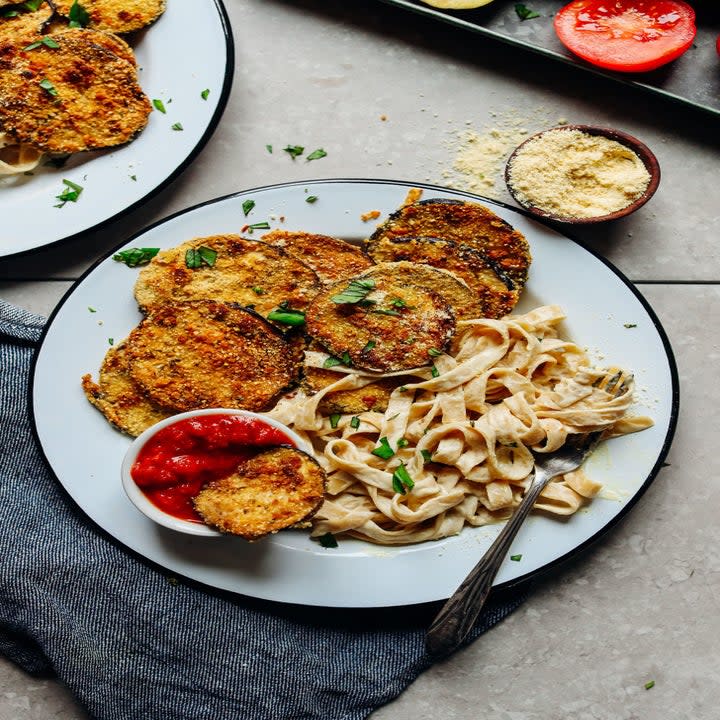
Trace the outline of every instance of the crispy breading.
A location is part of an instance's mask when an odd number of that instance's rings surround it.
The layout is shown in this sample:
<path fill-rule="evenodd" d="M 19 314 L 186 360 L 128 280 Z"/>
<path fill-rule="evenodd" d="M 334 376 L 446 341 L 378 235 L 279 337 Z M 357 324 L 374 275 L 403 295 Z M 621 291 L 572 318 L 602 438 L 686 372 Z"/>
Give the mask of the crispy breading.
<path fill-rule="evenodd" d="M 306 311 L 306 332 L 336 357 L 350 359 L 348 364 L 360 368 L 386 372 L 423 366 L 431 363 L 430 350 L 444 350 L 455 330 L 455 318 L 450 306 L 438 292 L 416 284 L 409 272 L 398 272 L 395 264 L 381 264 L 374 267 L 351 281 L 345 280 L 336 283 L 318 294 Z M 363 298 L 354 303 L 338 302 L 338 298 L 352 286 L 363 285 L 367 289 Z"/>
<path fill-rule="evenodd" d="M 57 47 L 49 47 L 43 44 L 28 50 L 26 41 L 0 41 L 0 126 L 19 140 L 51 153 L 69 153 L 115 146 L 129 141 L 145 127 L 151 108 L 150 102 L 139 85 L 135 66 L 108 49 L 106 41 L 95 42 L 95 33 L 82 29 L 69 28 L 52 34 Z"/>
<path fill-rule="evenodd" d="M 366 243 L 367 252 L 372 258 L 374 246 L 384 238 L 411 237 L 432 237 L 456 242 L 460 245 L 466 245 L 481 253 L 488 264 L 503 281 L 510 280 L 514 286 L 510 289 L 521 292 L 527 279 L 531 258 L 529 246 L 523 235 L 487 207 L 474 202 L 446 199 L 426 199 L 401 207 L 379 226 Z"/>
<path fill-rule="evenodd" d="M 320 288 L 319 279 L 312 269 L 283 250 L 261 241 L 244 238 L 238 235 L 219 235 L 193 239 L 171 249 L 161 251 L 140 271 L 135 287 L 135 298 L 143 311 L 170 301 L 193 299 L 215 299 L 252 307 L 260 314 L 265 316 L 285 301 L 294 309 L 303 310 Z M 214 264 L 191 269 L 186 264 L 187 250 L 208 247 L 217 253 Z"/>
<path fill-rule="evenodd" d="M 365 255 L 361 248 L 338 238 L 299 231 L 290 231 L 276 229 L 262 236 L 262 241 L 281 248 L 300 259 L 314 270 L 322 282 L 327 285 L 339 280 L 356 276 L 372 265 L 372 261 Z"/>
<path fill-rule="evenodd" d="M 241 464 L 235 473 L 209 483 L 193 500 L 194 507 L 206 523 L 222 532 L 237 535 L 252 541 L 305 521 L 315 514 L 323 502 L 326 478 L 325 473 L 314 458 L 295 448 L 278 447 L 261 452 Z"/>
<path fill-rule="evenodd" d="M 126 33 L 138 30 L 154 22 L 164 12 L 166 5 L 165 0 L 83 0 L 81 4 L 89 16 L 88 27 L 103 30 L 120 33 Z M 54 0 L 57 9 L 60 14 L 68 17 L 74 0 Z"/>
<path fill-rule="evenodd" d="M 487 261 L 487 257 L 466 244 L 434 237 L 411 237 L 384 235 L 372 243 L 372 258 L 377 262 L 410 261 L 427 265 L 451 272 L 463 280 L 476 296 L 475 304 L 479 311 L 474 317 L 500 318 L 509 313 L 518 302 L 520 291 L 511 279 Z"/>
<path fill-rule="evenodd" d="M 17 9 L 17 14 L 0 17 L 0 45 L 3 41 L 16 39 L 20 40 L 27 37 L 32 38 L 39 35 L 44 32 L 47 24 L 53 14 L 52 9 L 47 5 L 43 5 L 35 11 L 27 11 L 20 5 Z"/>
<path fill-rule="evenodd" d="M 349 413 L 356 414 L 367 411 L 383 412 L 387 407 L 392 390 L 403 382 L 401 378 L 393 377 L 376 380 L 360 388 L 333 391 L 324 395 L 318 406 L 319 412 L 325 415 Z M 305 392 L 309 395 L 313 394 L 342 378 L 341 374 L 332 370 L 305 365 L 303 372 L 301 384 Z M 322 348 L 317 342 L 311 342 L 307 350 L 324 352 Z"/>
<path fill-rule="evenodd" d="M 87 374 L 82 377 L 82 386 L 87 398 L 106 418 L 110 423 L 120 430 L 134 437 L 138 435 L 150 426 L 172 414 L 154 403 L 144 394 L 130 376 L 127 355 L 124 342 L 109 348 L 100 369 L 97 384 L 93 381 L 91 375 Z"/>
<path fill-rule="evenodd" d="M 129 334 L 126 343 L 131 377 L 154 403 L 177 412 L 207 407 L 239 408 L 254 411 L 267 410 L 282 392 L 298 379 L 303 349 L 299 342 L 287 339 L 280 331 L 254 312 L 236 305 L 208 300 L 170 303 L 156 308 Z"/>

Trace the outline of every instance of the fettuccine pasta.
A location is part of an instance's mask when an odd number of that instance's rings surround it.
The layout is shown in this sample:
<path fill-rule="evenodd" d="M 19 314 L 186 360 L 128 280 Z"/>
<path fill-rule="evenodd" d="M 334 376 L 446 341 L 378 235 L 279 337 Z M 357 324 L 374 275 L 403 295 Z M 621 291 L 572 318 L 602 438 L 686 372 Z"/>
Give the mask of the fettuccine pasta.
<path fill-rule="evenodd" d="M 653 424 L 647 417 L 626 417 L 633 393 L 614 397 L 597 386 L 608 371 L 592 367 L 586 351 L 559 336 L 558 326 L 565 314 L 558 306 L 545 306 L 528 313 L 498 320 L 480 319 L 459 322 L 451 353 L 437 355 L 427 367 L 395 374 L 403 377 L 391 394 L 387 411 L 328 417 L 319 412 L 318 406 L 326 393 L 365 386 L 381 377 L 394 377 L 336 365 L 337 381 L 311 396 L 300 390 L 280 401 L 270 415 L 287 424 L 311 443 L 328 476 L 326 500 L 313 521 L 313 536 L 344 533 L 380 544 L 403 544 L 441 538 L 459 533 L 463 527 L 483 525 L 506 518 L 521 498 L 533 468 L 534 452 L 550 452 L 561 446 L 569 434 L 604 429 L 609 436 L 639 431 Z M 601 489 L 579 469 L 550 483 L 535 507 L 559 515 L 571 515 Z M 306 365 L 322 368 L 328 356 L 324 352 L 307 352 Z"/>

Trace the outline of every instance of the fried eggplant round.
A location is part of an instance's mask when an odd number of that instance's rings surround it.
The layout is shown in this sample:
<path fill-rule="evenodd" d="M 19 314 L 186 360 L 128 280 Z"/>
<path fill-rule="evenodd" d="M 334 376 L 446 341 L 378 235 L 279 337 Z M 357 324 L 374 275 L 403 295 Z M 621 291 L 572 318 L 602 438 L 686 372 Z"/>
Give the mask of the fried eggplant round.
<path fill-rule="evenodd" d="M 323 502 L 326 478 L 324 471 L 314 458 L 299 450 L 288 447 L 277 447 L 262 452 L 243 462 L 233 474 L 209 483 L 193 500 L 194 507 L 206 523 L 222 532 L 237 535 L 251 541 L 308 520 L 315 514 Z"/>
<path fill-rule="evenodd" d="M 135 437 L 152 425 L 172 414 L 151 401 L 132 379 L 129 372 L 127 353 L 124 342 L 110 348 L 107 352 L 100 369 L 97 384 L 93 381 L 91 375 L 87 374 L 82 377 L 82 386 L 87 398 L 106 418 L 115 427 L 131 436 Z"/>
<path fill-rule="evenodd" d="M 26 41 L 0 42 L 0 126 L 20 141 L 52 153 L 71 153 L 120 145 L 133 139 L 146 125 L 151 109 L 150 102 L 138 83 L 136 66 L 93 39 L 95 34 L 83 29 L 70 28 L 52 34 L 53 47 L 41 43 L 29 50 Z"/>
<path fill-rule="evenodd" d="M 81 4 L 88 14 L 89 18 L 87 26 L 91 28 L 120 33 L 126 33 L 138 30 L 152 23 L 164 12 L 166 5 L 165 0 L 84 0 Z M 75 0 L 53 0 L 58 12 L 66 17 L 70 17 L 70 12 Z"/>
<path fill-rule="evenodd" d="M 35 11 L 29 11 L 20 6 L 15 14 L 10 14 L 0 17 L 0 44 L 6 41 L 17 41 L 22 42 L 25 38 L 29 43 L 35 37 L 44 33 L 47 25 L 51 20 L 53 13 L 52 9 L 47 5 L 42 5 Z"/>
<path fill-rule="evenodd" d="M 448 344 L 455 330 L 455 317 L 450 305 L 438 292 L 415 282 L 412 273 L 394 263 L 377 265 L 354 279 L 341 281 L 320 292 L 306 310 L 306 332 L 346 365 L 383 372 L 402 370 L 429 365 L 431 361 L 431 351 L 442 351 Z"/>
<path fill-rule="evenodd" d="M 451 272 L 462 280 L 474 293 L 475 317 L 499 318 L 509 314 L 519 300 L 520 291 L 510 277 L 488 263 L 486 255 L 465 244 L 434 237 L 395 237 L 386 235 L 377 239 L 372 246 L 372 257 L 377 262 L 411 261 Z"/>
<path fill-rule="evenodd" d="M 351 278 L 361 273 L 374 263 L 365 255 L 361 248 L 338 238 L 299 231 L 274 230 L 262 236 L 262 241 L 283 249 L 295 256 L 314 270 L 323 284 L 327 285 L 342 279 Z"/>
<path fill-rule="evenodd" d="M 236 305 L 208 300 L 171 303 L 158 307 L 140 322 L 128 337 L 126 343 L 131 377 L 152 401 L 164 408 L 177 412 L 208 407 L 224 407 L 260 411 L 269 409 L 280 394 L 298 379 L 303 349 L 299 342 L 289 339 L 256 313 Z"/>
<path fill-rule="evenodd" d="M 284 303 L 295 310 L 304 310 L 320 288 L 320 281 L 313 270 L 295 257 L 262 241 L 248 239 L 237 235 L 219 235 L 193 239 L 171 249 L 161 251 L 140 271 L 135 287 L 135 297 L 141 309 L 146 311 L 170 301 L 197 299 L 211 299 L 235 303 L 252 308 L 264 317 Z M 194 253 L 192 261 L 187 260 Z"/>
<path fill-rule="evenodd" d="M 467 201 L 447 199 L 427 199 L 405 205 L 392 214 L 371 236 L 366 243 L 367 253 L 373 258 L 374 248 L 383 238 L 412 237 L 432 237 L 451 241 L 468 246 L 482 254 L 486 263 L 506 285 L 509 280 L 513 286 L 507 288 L 521 293 L 527 279 L 531 256 L 528 243 L 522 234 L 488 208 L 477 203 Z"/>

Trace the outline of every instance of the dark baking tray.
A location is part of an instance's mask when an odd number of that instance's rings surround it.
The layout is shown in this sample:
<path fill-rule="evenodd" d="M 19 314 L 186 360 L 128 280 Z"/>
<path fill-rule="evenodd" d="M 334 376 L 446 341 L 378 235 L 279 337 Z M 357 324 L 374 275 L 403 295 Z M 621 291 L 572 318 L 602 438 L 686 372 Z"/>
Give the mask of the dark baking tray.
<path fill-rule="evenodd" d="M 707 0 L 691 3 L 697 12 L 698 32 L 693 46 L 677 60 L 657 70 L 640 74 L 629 74 L 606 71 L 591 65 L 571 55 L 558 40 L 553 29 L 553 16 L 565 3 L 561 0 L 525 0 L 524 5 L 541 15 L 537 19 L 521 20 L 515 10 L 515 1 L 495 0 L 488 5 L 474 10 L 452 11 L 439 10 L 416 0 L 383 0 L 383 1 L 436 19 L 575 66 L 618 81 L 718 115 L 720 111 L 720 62 L 715 45 L 720 29 L 720 0 Z"/>

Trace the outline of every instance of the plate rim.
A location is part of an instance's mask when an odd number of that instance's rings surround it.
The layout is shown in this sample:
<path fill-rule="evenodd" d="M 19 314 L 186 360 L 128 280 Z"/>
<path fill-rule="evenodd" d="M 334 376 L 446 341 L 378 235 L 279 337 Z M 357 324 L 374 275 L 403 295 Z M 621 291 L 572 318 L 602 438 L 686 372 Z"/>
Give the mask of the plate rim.
<path fill-rule="evenodd" d="M 0 254 L 0 259 L 27 257 L 70 241 L 80 239 L 126 216 L 155 197 L 176 180 L 200 154 L 218 127 L 227 105 L 231 92 L 235 71 L 235 45 L 229 16 L 223 0 L 211 0 L 217 11 L 225 42 L 225 72 L 217 105 L 204 131 L 195 145 L 182 162 L 164 179 L 128 206 L 84 229 L 56 239 L 38 246 Z"/>
<path fill-rule="evenodd" d="M 448 192 L 509 210 L 524 216 L 533 222 L 553 230 L 579 246 L 603 264 L 624 284 L 647 313 L 661 341 L 667 362 L 672 391 L 669 405 L 668 426 L 655 462 L 643 482 L 618 512 L 608 520 L 593 534 L 561 555 L 538 568 L 501 583 L 493 584 L 493 593 L 501 593 L 513 589 L 554 572 L 567 563 L 581 556 L 626 517 L 654 481 L 663 465 L 672 444 L 678 423 L 680 402 L 679 374 L 673 350 L 666 332 L 652 306 L 623 272 L 598 252 L 554 223 L 542 221 L 524 210 L 505 202 L 467 191 L 429 183 L 395 179 L 347 177 L 296 180 L 251 187 L 206 200 L 179 210 L 150 224 L 127 237 L 101 256 L 77 278 L 63 295 L 46 320 L 33 354 L 26 397 L 30 418 L 32 435 L 46 467 L 76 511 L 107 539 L 147 565 L 167 572 L 168 568 L 161 563 L 130 547 L 92 519 L 71 495 L 55 472 L 47 456 L 39 434 L 34 405 L 36 368 L 43 345 L 57 315 L 67 301 L 87 277 L 103 262 L 120 248 L 157 227 L 196 210 L 251 193 L 312 184 L 363 184 L 392 185 L 441 192 Z M 257 598 L 240 591 L 216 586 L 173 569 L 172 573 L 187 581 L 217 593 L 228 593 L 234 597 Z M 369 608 L 367 605 L 337 605 L 268 598 L 263 601 L 304 607 L 349 608 Z M 418 600 L 405 603 L 414 606 L 436 601 Z M 382 608 L 392 606 L 380 603 L 371 607 Z"/>

